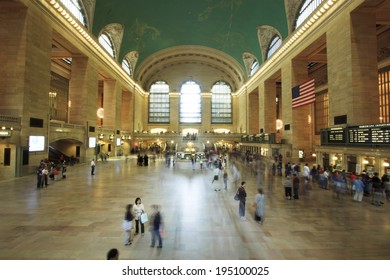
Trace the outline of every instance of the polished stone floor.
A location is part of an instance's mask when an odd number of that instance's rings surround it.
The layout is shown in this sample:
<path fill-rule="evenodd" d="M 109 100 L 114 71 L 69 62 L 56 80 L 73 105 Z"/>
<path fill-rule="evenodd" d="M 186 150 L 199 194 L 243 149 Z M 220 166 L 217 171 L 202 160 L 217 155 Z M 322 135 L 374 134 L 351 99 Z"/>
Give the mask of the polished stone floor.
<path fill-rule="evenodd" d="M 213 191 L 217 183 L 211 184 L 213 172 L 205 168 L 201 170 L 198 165 L 194 171 L 189 161 L 177 162 L 175 168 L 167 168 L 163 159 L 146 167 L 137 167 L 135 158 L 130 158 L 127 163 L 124 159 L 112 159 L 103 163 L 98 161 L 95 175 L 91 177 L 89 164 L 76 165 L 68 168 L 66 180 L 52 181 L 47 189 L 37 189 L 35 175 L 0 181 L 0 259 L 21 260 L 63 260 L 104 260 L 108 249 L 115 247 L 119 249 L 121 259 L 207 260 L 238 259 L 295 260 L 390 259 L 390 221 L 389 217 L 390 203 L 386 202 L 382 207 L 372 206 L 368 197 L 361 203 L 354 203 L 349 196 L 339 199 L 335 198 L 332 192 L 315 187 L 310 191 L 302 192 L 300 200 L 285 200 L 282 177 L 266 177 L 264 184 L 266 199 L 266 220 L 262 226 L 253 220 L 253 200 L 256 193 L 256 177 L 241 166 L 241 176 L 247 183 L 247 221 L 241 221 L 238 216 L 238 203 L 233 198 L 236 189 L 230 179 L 228 191 Z M 145 236 L 136 235 L 131 246 L 123 246 L 124 233 L 120 230 L 126 204 L 133 203 L 137 196 L 141 197 L 146 209 L 150 213 L 152 204 L 159 204 L 162 208 L 165 232 L 163 249 L 150 248 L 150 236 L 147 223 Z M 231 169 L 227 170 L 231 178 Z"/>

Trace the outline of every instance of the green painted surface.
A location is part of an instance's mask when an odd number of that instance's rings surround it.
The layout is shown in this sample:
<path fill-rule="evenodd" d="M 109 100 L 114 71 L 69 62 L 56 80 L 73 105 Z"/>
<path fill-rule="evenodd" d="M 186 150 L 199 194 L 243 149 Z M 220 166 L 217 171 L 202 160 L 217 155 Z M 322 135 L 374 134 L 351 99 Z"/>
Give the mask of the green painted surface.
<path fill-rule="evenodd" d="M 124 25 L 124 34 L 118 61 L 121 61 L 125 54 L 135 50 L 139 52 L 139 64 L 148 56 L 160 50 L 179 45 L 197 45 L 211 47 L 226 52 L 243 65 L 242 52 L 249 52 L 255 55 L 261 62 L 261 53 L 257 33 L 257 27 L 261 25 L 270 25 L 277 29 L 284 39 L 287 35 L 287 24 L 284 4 L 284 0 L 165 0 L 97 0 L 94 18 L 93 32 L 96 37 L 103 27 L 111 23 L 120 23 Z"/>

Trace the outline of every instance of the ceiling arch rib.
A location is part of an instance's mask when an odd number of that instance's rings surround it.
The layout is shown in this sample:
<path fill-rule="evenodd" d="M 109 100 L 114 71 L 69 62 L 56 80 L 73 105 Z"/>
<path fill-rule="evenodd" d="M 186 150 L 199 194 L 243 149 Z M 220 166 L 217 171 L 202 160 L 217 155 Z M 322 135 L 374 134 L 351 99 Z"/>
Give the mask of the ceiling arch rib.
<path fill-rule="evenodd" d="M 232 87 L 233 92 L 241 87 L 245 81 L 245 76 L 239 63 L 228 55 L 220 51 L 214 49 L 201 46 L 180 46 L 163 50 L 154 54 L 144 61 L 136 70 L 135 78 L 146 91 L 154 81 L 163 78 L 168 82 L 173 90 L 178 89 L 183 82 L 187 79 L 193 79 L 200 82 L 203 90 L 207 91 L 210 90 L 213 83 L 218 80 L 226 80 Z"/>

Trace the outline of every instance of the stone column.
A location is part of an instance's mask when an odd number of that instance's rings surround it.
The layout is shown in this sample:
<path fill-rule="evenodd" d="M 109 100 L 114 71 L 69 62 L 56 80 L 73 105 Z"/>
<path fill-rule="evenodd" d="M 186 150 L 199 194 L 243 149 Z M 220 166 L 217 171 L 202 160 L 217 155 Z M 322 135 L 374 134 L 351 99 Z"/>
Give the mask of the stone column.
<path fill-rule="evenodd" d="M 260 128 L 264 128 L 265 133 L 276 133 L 276 80 L 270 79 L 265 81 L 263 87 L 260 87 L 260 93 L 259 97 L 260 101 Z"/>
<path fill-rule="evenodd" d="M 260 129 L 259 124 L 259 89 L 257 89 L 253 91 L 248 95 L 248 110 L 247 114 L 248 122 L 248 134 L 258 134 Z"/>
<path fill-rule="evenodd" d="M 121 130 L 128 131 L 133 131 L 133 113 L 132 104 L 133 94 L 129 92 L 126 91 L 122 93 L 121 116 Z"/>
<path fill-rule="evenodd" d="M 111 129 L 115 131 L 120 128 L 122 95 L 122 91 L 119 83 L 115 80 L 104 80 L 103 98 L 103 102 L 104 114 L 103 124 L 104 128 Z"/>
<path fill-rule="evenodd" d="M 211 93 L 210 93 L 203 93 L 201 94 L 202 114 L 202 126 L 201 126 L 203 131 L 200 131 L 200 133 L 204 133 L 204 131 L 209 131 L 212 129 L 211 118 L 212 95 Z"/>
<path fill-rule="evenodd" d="M 96 123 L 97 118 L 96 115 L 97 111 L 98 87 L 98 74 L 96 68 L 87 57 L 74 57 L 72 60 L 71 76 L 69 86 L 69 99 L 71 107 L 69 109 L 69 122 L 73 124 L 84 125 L 95 126 L 100 124 Z"/>
<path fill-rule="evenodd" d="M 306 157 L 310 155 L 313 150 L 313 129 L 312 120 L 309 124 L 309 116 L 313 121 L 314 111 L 314 104 L 309 104 L 290 110 L 292 110 L 291 126 L 292 134 L 292 143 L 294 144 L 292 152 L 293 159 L 297 160 L 299 150 L 303 150 Z M 308 80 L 307 61 L 296 59 L 292 61 L 292 87 L 296 86 L 303 83 Z M 292 88 L 290 88 L 287 93 L 291 96 Z M 290 102 L 289 107 L 293 106 Z"/>
<path fill-rule="evenodd" d="M 170 93 L 170 121 L 169 130 L 172 131 L 177 131 L 177 133 L 180 129 L 179 120 L 179 107 L 180 93 Z"/>
<path fill-rule="evenodd" d="M 376 26 L 375 11 L 360 9 L 351 13 L 351 17 L 337 17 L 327 33 L 328 80 L 329 102 L 331 105 L 329 114 L 330 116 L 330 125 L 334 125 L 334 117 L 346 115 L 348 124 L 366 124 L 374 122 L 379 122 L 379 105 L 377 57 L 377 49 Z"/>

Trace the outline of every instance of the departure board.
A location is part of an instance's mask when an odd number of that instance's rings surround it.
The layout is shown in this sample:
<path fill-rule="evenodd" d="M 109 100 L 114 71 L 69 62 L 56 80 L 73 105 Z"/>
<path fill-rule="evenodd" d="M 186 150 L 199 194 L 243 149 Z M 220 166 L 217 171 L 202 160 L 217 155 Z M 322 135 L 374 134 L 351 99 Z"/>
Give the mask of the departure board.
<path fill-rule="evenodd" d="M 365 125 L 353 127 L 348 127 L 348 133 L 349 143 L 356 144 L 390 144 L 390 124 L 376 124 L 374 125 Z"/>
<path fill-rule="evenodd" d="M 344 129 L 340 127 L 341 128 L 332 128 L 328 130 L 328 143 L 332 144 L 333 143 L 345 143 L 346 141 L 345 137 L 345 133 Z"/>
<path fill-rule="evenodd" d="M 358 128 L 360 127 L 353 128 L 349 127 L 348 129 L 349 143 L 369 144 L 370 144 L 371 139 L 370 134 L 370 128 Z"/>
<path fill-rule="evenodd" d="M 390 145 L 390 124 L 388 123 L 386 124 L 375 124 L 355 126 L 337 127 L 329 128 L 321 130 L 321 144 L 324 145 L 362 145 L 360 146 L 369 145 Z"/>

